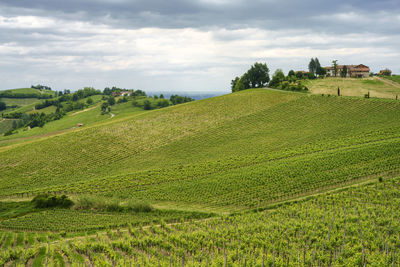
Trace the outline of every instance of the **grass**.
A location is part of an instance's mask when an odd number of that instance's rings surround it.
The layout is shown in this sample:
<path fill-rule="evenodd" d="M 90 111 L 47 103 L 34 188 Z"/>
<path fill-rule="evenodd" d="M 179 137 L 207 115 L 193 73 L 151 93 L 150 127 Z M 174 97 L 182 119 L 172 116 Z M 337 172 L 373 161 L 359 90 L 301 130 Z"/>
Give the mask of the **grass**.
<path fill-rule="evenodd" d="M 26 201 L 14 202 L 6 201 L 8 202 L 0 202 L 0 220 L 4 220 L 16 217 L 22 216 L 29 213 L 36 211 L 37 211 L 31 203 L 30 201 Z"/>
<path fill-rule="evenodd" d="M 28 130 L 20 129 L 17 133 L 10 136 L 0 137 L 0 147 L 9 145 L 13 143 L 18 143 L 34 139 L 43 137 L 43 135 L 51 135 L 63 131 L 70 131 L 77 130 L 77 124 L 82 123 L 84 128 L 99 123 L 109 121 L 111 120 L 111 114 L 106 114 L 102 115 L 100 109 L 100 104 L 98 103 L 83 110 L 77 110 L 70 112 L 60 120 L 53 121 L 45 124 L 42 128 L 38 127 Z M 141 108 L 133 107 L 131 103 L 124 103 L 118 104 L 112 107 L 112 112 L 115 116 L 113 120 L 130 115 L 139 114 L 145 111 Z M 52 105 L 50 107 L 40 110 L 40 112 L 46 109 L 55 109 Z M 17 139 L 22 138 L 24 139 Z"/>
<path fill-rule="evenodd" d="M 308 80 L 304 83 L 309 89 L 311 93 L 316 94 L 326 94 L 337 95 L 337 90 L 339 86 L 341 95 L 346 96 L 357 96 L 362 97 L 369 92 L 370 92 L 371 97 L 388 98 L 394 99 L 396 95 L 400 94 L 400 84 L 399 86 L 391 84 L 380 78 L 376 77 L 362 79 L 354 78 L 335 78 L 331 77 L 331 78 L 318 79 L 314 80 Z"/>
<path fill-rule="evenodd" d="M 45 95 L 43 94 L 50 95 L 54 95 L 55 93 L 55 91 L 46 90 L 42 90 L 31 88 L 15 88 L 17 89 L 13 89 L 1 90 L 0 93 L 5 91 L 9 91 L 13 93 L 14 94 L 34 94 L 38 96 Z"/>
<path fill-rule="evenodd" d="M 0 119 L 0 135 L 1 135 L 12 129 L 13 125 L 13 121 L 15 120 L 11 119 Z"/>
<path fill-rule="evenodd" d="M 390 76 L 384 76 L 385 79 L 388 79 L 394 82 L 399 83 L 400 83 L 400 75 L 394 75 Z"/>
<path fill-rule="evenodd" d="M 40 100 L 36 98 L 0 98 L 0 101 L 6 103 L 7 106 L 11 106 L 15 105 L 20 106 L 24 106 L 39 102 Z"/>

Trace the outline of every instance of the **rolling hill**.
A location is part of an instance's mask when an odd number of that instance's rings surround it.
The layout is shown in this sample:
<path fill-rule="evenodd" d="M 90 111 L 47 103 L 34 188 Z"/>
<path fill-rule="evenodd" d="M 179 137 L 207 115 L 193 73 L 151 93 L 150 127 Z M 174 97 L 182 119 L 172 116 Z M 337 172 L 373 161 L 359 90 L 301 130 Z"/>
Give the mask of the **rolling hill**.
<path fill-rule="evenodd" d="M 23 132 L 15 139 L 3 139 L 0 149 L 0 236 L 0 264 L 23 266 L 78 266 L 84 264 L 99 266 L 202 266 L 359 266 L 374 264 L 378 266 L 397 265 L 400 228 L 399 220 L 400 138 L 400 100 L 372 98 L 325 96 L 265 89 L 254 89 L 151 111 L 136 110 L 127 102 L 116 108 L 117 117 L 104 119 L 92 118 L 100 112 L 95 108 L 73 113 L 24 136 Z M 68 194 L 74 200 L 87 195 L 124 204 L 134 201 L 150 202 L 155 209 L 150 212 L 134 212 L 69 209 L 34 209 L 28 200 L 40 193 Z M 75 122 L 87 119 L 85 127 L 59 131 L 68 124 Z"/>
<path fill-rule="evenodd" d="M 399 172 L 399 130 L 400 102 L 391 100 L 319 96 L 269 90 L 251 90 L 159 110 L 136 114 L 83 129 L 52 136 L 25 144 L 16 144 L 2 147 L 0 151 L 1 166 L 0 195 L 4 197 L 19 194 L 46 192 L 65 192 L 74 194 L 91 193 L 124 198 L 132 198 L 146 200 L 160 205 L 189 206 L 228 210 L 252 208 L 349 183 L 359 182 L 377 176 L 392 176 Z"/>

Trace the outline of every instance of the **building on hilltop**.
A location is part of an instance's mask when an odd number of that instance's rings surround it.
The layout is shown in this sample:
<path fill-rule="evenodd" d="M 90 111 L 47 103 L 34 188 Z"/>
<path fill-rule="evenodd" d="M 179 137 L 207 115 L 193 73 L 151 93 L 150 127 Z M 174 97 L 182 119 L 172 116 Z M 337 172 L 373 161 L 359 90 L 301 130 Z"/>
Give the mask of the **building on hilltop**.
<path fill-rule="evenodd" d="M 387 69 L 381 70 L 380 71 L 378 74 L 378 75 L 383 76 L 390 76 L 392 75 L 392 71 L 386 68 Z"/>
<path fill-rule="evenodd" d="M 369 77 L 370 72 L 370 68 L 369 67 L 362 64 L 357 65 L 337 65 L 337 77 L 341 77 L 341 74 L 345 66 L 346 66 L 347 70 L 347 74 L 346 77 L 359 78 L 365 78 Z M 334 69 L 333 65 L 328 67 L 325 67 L 328 76 L 335 76 Z"/>
<path fill-rule="evenodd" d="M 132 92 L 130 91 L 121 91 L 120 94 L 120 96 L 130 96 Z"/>

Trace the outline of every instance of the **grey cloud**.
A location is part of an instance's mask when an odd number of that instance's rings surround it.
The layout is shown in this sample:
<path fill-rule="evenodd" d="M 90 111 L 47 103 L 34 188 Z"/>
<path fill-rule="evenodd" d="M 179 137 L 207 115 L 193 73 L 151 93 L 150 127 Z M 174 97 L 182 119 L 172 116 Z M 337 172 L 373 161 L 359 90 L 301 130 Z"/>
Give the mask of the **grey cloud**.
<path fill-rule="evenodd" d="M 396 0 L 383 0 L 379 1 L 363 0 L 348 1 L 343 0 L 333 1 L 325 1 L 311 0 L 299 1 L 295 0 L 283 1 L 258 0 L 250 1 L 245 0 L 233 1 L 233 4 L 213 4 L 208 1 L 172 0 L 100 1 L 82 1 L 74 0 L 66 1 L 44 0 L 33 1 L 25 0 L 20 1 L 6 0 L 0 4 L 4 8 L 9 8 L 11 12 L 23 12 L 27 14 L 39 14 L 43 16 L 61 16 L 65 18 L 90 21 L 107 24 L 120 28 L 160 27 L 165 28 L 179 28 L 223 27 L 228 28 L 255 27 L 267 29 L 302 28 L 314 29 L 337 32 L 345 32 L 349 30 L 370 31 L 391 28 L 389 24 L 382 27 L 374 23 L 358 23 L 354 20 L 351 26 L 334 18 L 330 20 L 331 15 L 337 13 L 349 13 L 353 12 L 367 17 L 382 12 L 390 16 L 398 14 L 400 9 L 400 3 Z M 321 19 L 324 15 L 326 19 Z"/>
<path fill-rule="evenodd" d="M 310 56 L 318 56 L 324 65 L 329 65 L 332 59 L 337 59 L 341 62 L 370 64 L 375 72 L 384 67 L 390 67 L 396 72 L 400 72 L 398 48 L 400 44 L 400 4 L 398 0 L 346 0 L 329 1 L 311 0 L 300 1 L 296 0 L 281 1 L 277 0 L 235 0 L 218 3 L 201 0 L 119 0 L 86 1 L 76 0 L 66 1 L 54 0 L 0 0 L 0 17 L 33 16 L 55 19 L 55 25 L 34 28 L 24 27 L 0 27 L 0 77 L 4 86 L 13 87 L 24 86 L 34 83 L 46 83 L 58 89 L 82 87 L 88 85 L 103 88 L 113 83 L 122 87 L 138 87 L 143 89 L 208 90 L 228 89 L 231 78 L 242 73 L 255 61 L 267 61 L 272 73 L 275 68 L 292 69 L 305 69 Z M 159 56 L 156 52 L 144 55 L 136 51 L 134 38 L 129 37 L 125 41 L 133 43 L 118 50 L 118 43 L 112 48 L 112 41 L 125 38 L 122 34 L 111 34 L 112 30 L 129 29 L 139 29 L 146 27 L 173 29 L 194 28 L 201 32 L 210 32 L 212 45 L 220 44 L 233 52 L 216 50 L 215 57 L 203 62 L 194 61 L 185 64 L 171 63 L 171 57 L 179 56 L 179 52 Z M 366 49 L 377 52 L 375 57 L 365 57 L 362 53 L 335 55 L 323 51 Z M 296 55 L 290 58 L 284 54 L 271 55 L 264 51 L 286 49 L 291 56 L 298 47 L 311 53 L 306 55 Z M 122 69 L 108 69 L 94 68 L 99 65 L 110 65 L 124 59 L 134 62 Z M 242 42 L 250 40 L 256 42 L 254 51 L 244 47 L 245 53 L 240 53 Z M 75 30 L 73 22 L 82 22 L 90 24 L 81 30 Z M 96 42 L 104 42 L 106 47 L 96 46 Z M 180 49 L 177 40 L 176 48 L 172 45 L 172 49 Z M 144 63 L 133 64 L 142 59 Z M 151 63 L 152 58 L 159 61 Z M 202 48 L 207 49 L 207 43 Z"/>

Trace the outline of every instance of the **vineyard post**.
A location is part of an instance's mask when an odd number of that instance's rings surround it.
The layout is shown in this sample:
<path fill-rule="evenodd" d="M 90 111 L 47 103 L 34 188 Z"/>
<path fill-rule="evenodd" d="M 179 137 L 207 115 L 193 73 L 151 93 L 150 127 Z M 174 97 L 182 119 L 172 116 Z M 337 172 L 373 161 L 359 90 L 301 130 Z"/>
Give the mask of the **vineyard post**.
<path fill-rule="evenodd" d="M 228 254 L 224 253 L 225 255 L 224 254 L 225 260 L 225 267 L 227 267 L 227 255 Z"/>
<path fill-rule="evenodd" d="M 275 265 L 275 251 L 273 248 L 273 261 L 272 266 L 274 267 Z"/>
<path fill-rule="evenodd" d="M 395 266 L 395 250 L 393 250 L 392 264 L 393 267 Z"/>

